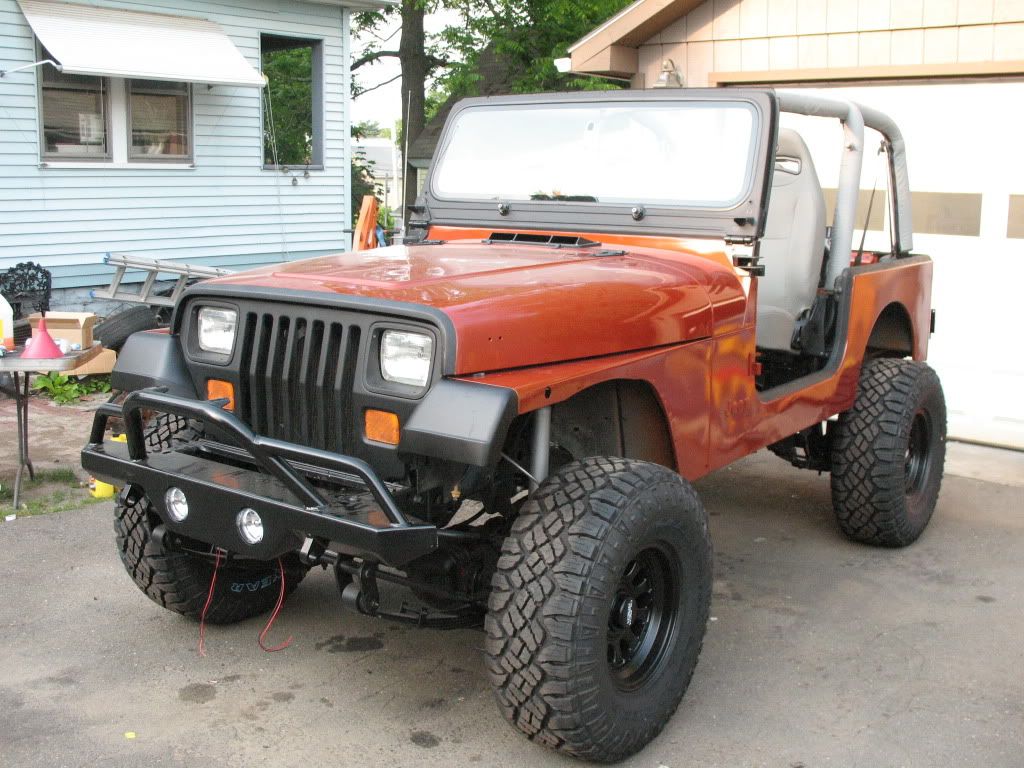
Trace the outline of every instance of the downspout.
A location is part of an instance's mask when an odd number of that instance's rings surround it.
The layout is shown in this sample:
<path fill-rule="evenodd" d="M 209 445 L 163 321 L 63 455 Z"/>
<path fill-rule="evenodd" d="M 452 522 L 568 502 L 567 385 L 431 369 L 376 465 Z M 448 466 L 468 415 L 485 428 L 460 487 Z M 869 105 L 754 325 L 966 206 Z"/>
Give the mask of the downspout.
<path fill-rule="evenodd" d="M 826 274 L 825 288 L 834 289 L 837 285 L 837 280 L 850 265 L 856 211 L 859 196 L 864 144 L 864 119 L 861 111 L 857 105 L 849 101 L 829 99 L 790 92 L 781 92 L 777 94 L 781 111 L 812 116 L 837 118 L 843 123 L 844 142 Z"/>

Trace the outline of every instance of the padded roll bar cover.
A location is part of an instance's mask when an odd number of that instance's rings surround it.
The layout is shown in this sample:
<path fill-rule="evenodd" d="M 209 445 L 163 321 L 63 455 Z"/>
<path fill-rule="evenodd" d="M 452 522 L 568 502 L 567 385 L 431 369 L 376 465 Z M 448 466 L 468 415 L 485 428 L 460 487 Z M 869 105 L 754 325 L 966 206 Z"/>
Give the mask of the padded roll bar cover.
<path fill-rule="evenodd" d="M 399 450 L 407 454 L 428 456 L 470 465 L 487 467 L 497 464 L 510 425 L 518 411 L 518 398 L 513 389 L 457 380 L 442 379 L 430 389 L 402 429 Z"/>
<path fill-rule="evenodd" d="M 889 116 L 873 108 L 857 104 L 863 116 L 866 126 L 878 131 L 889 141 L 891 147 L 890 164 L 890 171 L 895 188 L 897 225 L 896 230 L 896 242 L 900 252 L 910 252 L 913 248 L 913 228 L 911 210 L 911 193 L 907 168 L 906 145 L 898 126 Z"/>
<path fill-rule="evenodd" d="M 856 208 L 858 203 L 864 144 L 864 119 L 857 105 L 849 101 L 824 98 L 801 93 L 785 92 L 777 94 L 781 111 L 818 117 L 830 117 L 839 119 L 842 124 L 844 137 L 829 256 L 826 266 L 825 288 L 831 290 L 837 285 L 843 271 L 849 266 L 852 247 Z"/>
<path fill-rule="evenodd" d="M 128 337 L 115 364 L 111 377 L 111 388 L 130 392 L 149 387 L 166 387 L 168 394 L 196 398 L 195 388 L 180 348 L 178 337 L 166 333 L 140 332 Z"/>

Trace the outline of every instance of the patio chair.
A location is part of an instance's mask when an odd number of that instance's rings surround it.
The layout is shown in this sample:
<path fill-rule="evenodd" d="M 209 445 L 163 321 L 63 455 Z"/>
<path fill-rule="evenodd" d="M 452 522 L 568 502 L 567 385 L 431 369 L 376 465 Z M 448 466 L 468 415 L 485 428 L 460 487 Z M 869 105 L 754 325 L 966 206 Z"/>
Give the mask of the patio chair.
<path fill-rule="evenodd" d="M 0 292 L 13 307 L 15 322 L 15 341 L 21 344 L 30 332 L 27 322 L 19 322 L 35 312 L 49 312 L 52 287 L 52 277 L 50 271 L 33 262 L 24 262 L 16 265 L 0 276 Z"/>

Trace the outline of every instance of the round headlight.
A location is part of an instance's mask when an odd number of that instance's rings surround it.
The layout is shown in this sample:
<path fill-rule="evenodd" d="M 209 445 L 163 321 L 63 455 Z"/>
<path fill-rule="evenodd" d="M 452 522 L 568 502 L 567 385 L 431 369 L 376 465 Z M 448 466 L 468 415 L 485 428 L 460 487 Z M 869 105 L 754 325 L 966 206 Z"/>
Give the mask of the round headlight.
<path fill-rule="evenodd" d="M 261 518 L 255 510 L 250 508 L 245 508 L 239 512 L 236 522 L 240 534 L 243 540 L 247 543 L 253 545 L 260 543 L 264 536 L 264 530 Z"/>
<path fill-rule="evenodd" d="M 175 522 L 181 522 L 185 520 L 189 513 L 188 501 L 184 492 L 180 488 L 172 487 L 167 490 L 165 497 L 165 505 L 168 516 Z"/>

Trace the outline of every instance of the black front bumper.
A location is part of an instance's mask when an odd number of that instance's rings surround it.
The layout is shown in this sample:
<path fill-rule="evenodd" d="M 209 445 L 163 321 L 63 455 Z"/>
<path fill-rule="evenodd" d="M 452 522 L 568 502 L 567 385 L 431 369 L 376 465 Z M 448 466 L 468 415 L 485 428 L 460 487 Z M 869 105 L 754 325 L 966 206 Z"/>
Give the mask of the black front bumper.
<path fill-rule="evenodd" d="M 368 464 L 359 459 L 257 435 L 245 423 L 216 403 L 171 395 L 156 389 L 145 389 L 128 394 L 122 405 L 106 404 L 97 411 L 88 445 L 82 451 L 82 466 L 97 477 L 111 484 L 140 487 L 169 531 L 255 559 L 271 559 L 300 549 L 307 537 L 327 542 L 332 550 L 399 567 L 438 548 L 437 527 L 408 520 L 397 505 L 389 489 Z M 187 451 L 147 452 L 142 423 L 143 409 L 201 421 L 205 432 L 235 448 L 244 461 L 228 463 Z M 369 494 L 374 502 L 353 512 L 341 505 L 332 505 L 308 478 L 309 474 L 339 478 L 354 491 Z M 242 540 L 236 521 L 240 510 L 253 508 L 263 521 L 264 537 L 257 545 Z M 181 488 L 189 502 L 188 517 L 178 523 L 167 514 L 164 497 L 170 487 Z M 127 443 L 103 440 L 108 419 L 119 415 L 124 420 Z"/>

